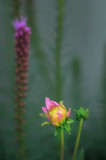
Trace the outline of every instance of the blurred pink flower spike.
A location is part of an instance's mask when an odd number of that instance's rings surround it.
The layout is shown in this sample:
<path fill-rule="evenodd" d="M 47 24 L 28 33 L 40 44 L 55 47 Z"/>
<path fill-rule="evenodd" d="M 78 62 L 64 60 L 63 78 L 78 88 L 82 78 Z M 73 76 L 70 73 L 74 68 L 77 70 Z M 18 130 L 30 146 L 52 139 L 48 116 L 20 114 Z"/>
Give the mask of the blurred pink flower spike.
<path fill-rule="evenodd" d="M 16 31 L 20 29 L 21 28 L 25 28 L 26 26 L 27 18 L 25 17 L 21 17 L 20 20 L 16 19 L 15 20 L 13 23 L 14 28 Z"/>
<path fill-rule="evenodd" d="M 20 20 L 17 19 L 17 17 L 13 23 L 13 26 L 16 32 L 19 32 L 18 33 L 18 34 L 16 33 L 15 36 L 16 38 L 18 35 L 19 34 L 20 34 L 21 37 L 23 34 L 23 30 L 26 32 L 28 32 L 26 33 L 30 35 L 31 34 L 31 30 L 30 27 L 27 26 L 27 17 L 21 17 Z"/>

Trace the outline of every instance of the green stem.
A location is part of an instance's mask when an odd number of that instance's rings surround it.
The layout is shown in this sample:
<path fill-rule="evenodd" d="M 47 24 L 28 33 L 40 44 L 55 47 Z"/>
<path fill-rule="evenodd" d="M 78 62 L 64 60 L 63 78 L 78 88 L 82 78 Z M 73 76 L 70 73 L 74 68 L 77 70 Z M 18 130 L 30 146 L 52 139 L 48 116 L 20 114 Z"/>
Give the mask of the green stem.
<path fill-rule="evenodd" d="M 22 73 L 25 74 L 26 74 L 24 71 L 20 73 L 18 73 L 17 78 L 20 78 L 20 84 L 19 86 L 18 82 L 17 81 L 17 86 L 18 86 L 22 87 L 20 88 L 22 89 L 17 92 L 16 93 L 17 97 L 16 104 L 16 109 L 15 107 L 16 111 L 16 114 L 17 118 L 16 116 L 17 130 L 17 134 L 18 148 L 19 152 L 20 160 L 26 160 L 25 146 L 24 142 L 25 126 L 24 122 L 25 118 L 25 113 L 24 114 L 23 109 L 25 112 L 25 107 L 24 109 L 25 106 L 21 106 L 20 108 L 20 105 L 25 103 L 25 98 L 23 97 L 19 97 L 20 93 L 22 95 L 26 94 L 26 91 L 24 89 L 25 86 L 21 83 L 23 83 L 23 79 L 22 78 L 19 77 L 21 77 Z M 23 62 L 21 65 L 20 63 L 21 68 L 25 67 L 24 66 Z M 19 67 L 17 63 L 17 70 L 19 70 Z M 18 87 L 17 88 L 18 90 Z"/>
<path fill-rule="evenodd" d="M 75 146 L 72 160 L 76 160 L 76 157 L 79 143 L 81 132 L 83 120 L 83 118 L 81 118 L 78 131 L 76 142 Z"/>
<path fill-rule="evenodd" d="M 64 136 L 63 127 L 61 127 L 61 136 L 60 134 L 61 138 L 61 159 L 59 160 L 63 160 L 64 158 Z"/>
<path fill-rule="evenodd" d="M 56 100 L 58 101 L 60 100 L 62 96 L 61 93 L 62 93 L 61 88 L 62 90 L 61 83 L 61 64 L 60 60 L 61 54 L 60 56 L 61 52 L 61 48 L 62 38 L 63 24 L 64 10 L 63 6 L 64 4 L 64 0 L 58 0 L 58 7 L 59 11 L 57 19 L 57 32 L 56 47 Z"/>

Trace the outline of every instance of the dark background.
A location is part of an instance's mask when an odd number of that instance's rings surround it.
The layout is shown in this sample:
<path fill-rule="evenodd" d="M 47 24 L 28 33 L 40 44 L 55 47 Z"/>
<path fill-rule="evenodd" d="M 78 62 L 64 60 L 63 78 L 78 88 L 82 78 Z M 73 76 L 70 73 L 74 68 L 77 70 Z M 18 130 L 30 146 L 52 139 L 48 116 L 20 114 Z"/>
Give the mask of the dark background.
<path fill-rule="evenodd" d="M 72 110 L 81 106 L 88 107 L 90 111 L 89 117 L 87 121 L 83 123 L 81 138 L 79 146 L 79 151 L 83 146 L 85 154 L 85 160 L 106 160 L 106 80 L 106 52 L 105 48 L 106 42 L 106 0 L 65 0 L 64 6 L 63 29 L 61 51 L 60 58 L 61 64 L 62 98 L 67 109 L 71 106 Z M 56 101 L 56 51 L 56 38 L 58 34 L 57 28 L 58 0 L 22 0 L 20 8 L 20 13 L 28 17 L 28 23 L 32 29 L 30 49 L 29 74 L 29 89 L 27 98 L 26 115 L 26 139 L 25 139 L 27 154 L 29 160 L 54 160 L 58 159 L 58 148 L 57 137 L 54 136 L 54 128 L 49 126 L 41 127 L 40 125 L 44 120 L 39 115 L 42 111 L 41 107 L 46 105 L 45 104 L 44 100 L 46 96 Z M 16 136 L 14 114 L 14 108 L 15 104 L 14 101 L 15 75 L 14 31 L 13 30 L 12 23 L 15 16 L 15 6 L 12 0 L 0 0 L 0 160 L 18 160 L 17 151 L 17 147 L 15 138 Z M 72 127 L 71 136 L 65 133 L 65 160 L 70 160 L 73 152 L 78 126 L 78 122 L 75 121 Z M 75 120 L 73 110 L 70 117 Z"/>

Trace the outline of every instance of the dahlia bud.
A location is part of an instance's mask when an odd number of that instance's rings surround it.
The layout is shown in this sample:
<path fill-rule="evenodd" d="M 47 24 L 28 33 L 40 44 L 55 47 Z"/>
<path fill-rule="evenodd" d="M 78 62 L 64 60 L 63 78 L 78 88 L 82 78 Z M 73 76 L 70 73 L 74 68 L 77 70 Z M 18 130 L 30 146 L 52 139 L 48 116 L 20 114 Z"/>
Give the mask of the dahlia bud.
<path fill-rule="evenodd" d="M 42 125 L 42 126 L 46 124 L 50 124 L 56 127 L 60 127 L 62 126 L 69 134 L 70 128 L 69 124 L 73 122 L 73 120 L 69 119 L 70 113 L 70 107 L 68 111 L 67 110 L 63 104 L 63 103 L 61 100 L 59 104 L 57 102 L 53 101 L 52 101 L 48 98 L 46 98 L 45 101 L 46 108 L 44 107 L 42 107 L 42 109 L 44 112 L 44 114 L 39 114 L 42 116 L 46 116 L 49 120 L 49 122 L 44 122 Z"/>
<path fill-rule="evenodd" d="M 76 115 L 76 120 L 80 121 L 81 119 L 86 120 L 88 117 L 89 113 L 89 109 L 87 109 L 89 108 L 85 109 L 82 107 L 81 107 L 77 110 L 78 109 L 74 109 L 74 111 Z"/>

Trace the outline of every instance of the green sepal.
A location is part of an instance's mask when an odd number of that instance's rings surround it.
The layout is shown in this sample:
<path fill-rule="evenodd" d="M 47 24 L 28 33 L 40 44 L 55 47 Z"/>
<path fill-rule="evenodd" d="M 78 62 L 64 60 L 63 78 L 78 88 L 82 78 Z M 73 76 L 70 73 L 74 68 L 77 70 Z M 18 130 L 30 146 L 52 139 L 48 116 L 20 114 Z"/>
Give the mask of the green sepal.
<path fill-rule="evenodd" d="M 42 117 L 46 117 L 48 116 L 44 113 L 43 113 L 38 114 Z"/>
<path fill-rule="evenodd" d="M 71 119 L 68 119 L 67 122 L 69 124 L 73 123 L 75 121 Z"/>
<path fill-rule="evenodd" d="M 60 101 L 59 104 L 62 108 L 63 107 L 63 109 L 66 109 L 64 105 L 63 105 L 63 101 Z"/>
<path fill-rule="evenodd" d="M 83 107 L 80 107 L 79 110 L 75 109 L 74 110 L 74 111 L 76 115 L 76 120 L 80 121 L 82 117 L 84 121 L 85 120 L 88 118 L 89 111 L 87 107 L 86 111 Z"/>
<path fill-rule="evenodd" d="M 40 125 L 42 126 L 47 125 L 51 123 L 47 121 L 44 122 Z"/>
<path fill-rule="evenodd" d="M 70 130 L 71 132 L 71 128 L 68 122 L 67 121 L 63 124 L 63 128 L 67 131 L 67 133 L 71 135 Z"/>
<path fill-rule="evenodd" d="M 55 127 L 55 131 L 54 135 L 56 136 L 60 134 L 61 127 Z"/>

